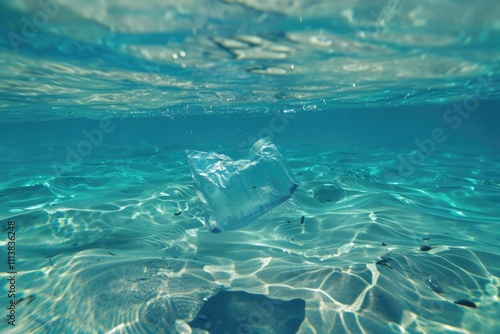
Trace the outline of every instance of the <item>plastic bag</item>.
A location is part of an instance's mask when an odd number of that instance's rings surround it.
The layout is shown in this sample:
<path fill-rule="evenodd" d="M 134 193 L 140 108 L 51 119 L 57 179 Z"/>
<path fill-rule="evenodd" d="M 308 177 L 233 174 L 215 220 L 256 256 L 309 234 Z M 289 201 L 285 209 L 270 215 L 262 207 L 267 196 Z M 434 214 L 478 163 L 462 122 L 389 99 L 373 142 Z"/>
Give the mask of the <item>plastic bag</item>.
<path fill-rule="evenodd" d="M 225 231 L 238 229 L 250 223 L 273 208 L 287 200 L 294 192 L 298 185 L 292 172 L 286 164 L 276 146 L 267 138 L 263 138 L 254 143 L 249 152 L 248 159 L 234 160 L 225 155 L 212 152 L 204 152 L 187 150 L 186 152 L 194 181 L 205 212 L 205 223 L 209 230 L 215 233 Z"/>

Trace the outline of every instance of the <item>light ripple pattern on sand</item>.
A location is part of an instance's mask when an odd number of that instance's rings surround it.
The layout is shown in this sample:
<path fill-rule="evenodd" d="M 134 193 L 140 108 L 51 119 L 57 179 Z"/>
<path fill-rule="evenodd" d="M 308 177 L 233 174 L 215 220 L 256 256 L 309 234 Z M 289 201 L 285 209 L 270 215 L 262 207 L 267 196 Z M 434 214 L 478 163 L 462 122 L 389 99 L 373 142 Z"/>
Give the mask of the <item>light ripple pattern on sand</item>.
<path fill-rule="evenodd" d="M 384 171 L 394 166 L 393 154 L 383 150 L 363 154 L 339 150 L 317 152 L 295 149 L 284 150 L 283 154 L 300 181 L 300 185 L 291 201 L 238 231 L 214 235 L 203 228 L 203 211 L 194 191 L 187 163 L 169 158 L 183 154 L 175 148 L 165 149 L 164 153 L 136 156 L 137 152 L 126 147 L 116 148 L 122 152 L 123 167 L 116 163 L 108 171 L 128 169 L 121 178 L 114 172 L 98 173 L 90 159 L 73 171 L 74 175 L 57 179 L 48 171 L 37 176 L 38 191 L 28 192 L 19 184 L 35 184 L 35 180 L 22 175 L 24 182 L 4 181 L 1 192 L 6 203 L 15 203 L 23 211 L 14 213 L 2 208 L 2 217 L 19 221 L 19 232 L 23 237 L 23 270 L 20 274 L 18 289 L 23 292 L 18 315 L 23 319 L 19 328 L 25 332 L 54 333 L 70 329 L 76 331 L 84 324 L 96 332 L 126 332 L 167 333 L 184 331 L 203 304 L 203 300 L 225 289 L 240 290 L 285 300 L 300 298 L 306 300 L 306 317 L 298 333 L 327 333 L 366 331 L 397 332 L 401 331 L 444 330 L 493 332 L 499 329 L 499 322 L 491 321 L 499 312 L 498 294 L 500 272 L 499 261 L 497 207 L 482 205 L 498 201 L 498 185 L 495 180 L 498 161 L 484 159 L 479 176 L 469 171 L 479 168 L 472 162 L 445 174 L 448 157 L 435 154 L 436 167 L 394 184 L 384 177 Z M 481 312 L 475 312 L 452 302 L 463 298 L 474 300 Z M 30 198 L 42 206 L 27 208 Z M 420 250 L 423 243 L 433 246 L 428 252 Z M 462 211 L 464 216 L 452 215 L 449 210 Z M 323 197 L 315 198 L 319 188 Z M 54 193 L 61 194 L 55 202 Z"/>

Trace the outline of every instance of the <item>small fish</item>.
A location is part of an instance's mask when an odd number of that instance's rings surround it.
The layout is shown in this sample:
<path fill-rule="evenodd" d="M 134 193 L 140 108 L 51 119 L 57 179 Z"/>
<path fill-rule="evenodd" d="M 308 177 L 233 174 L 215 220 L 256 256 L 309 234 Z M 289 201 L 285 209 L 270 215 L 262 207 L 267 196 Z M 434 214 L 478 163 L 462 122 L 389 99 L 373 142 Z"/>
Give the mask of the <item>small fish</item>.
<path fill-rule="evenodd" d="M 380 260 L 376 262 L 376 264 L 386 266 L 390 268 L 391 269 L 393 269 L 393 267 L 387 262 L 391 261 L 390 254 L 391 256 L 391 252 L 390 252 L 385 255 L 380 257 Z"/>
<path fill-rule="evenodd" d="M 393 268 L 390 264 L 389 266 L 388 260 L 384 259 L 381 259 L 383 260 L 378 260 L 380 261 L 376 262 L 376 264 L 381 265 L 383 265 L 389 267 L 390 269 L 394 269 Z"/>
<path fill-rule="evenodd" d="M 173 214 L 176 216 L 182 215 L 180 214 L 183 212 L 179 211 Z"/>
<path fill-rule="evenodd" d="M 305 220 L 305 218 L 303 215 L 301 218 L 301 224 L 304 224 Z"/>
<path fill-rule="evenodd" d="M 473 308 L 477 308 L 477 305 L 473 302 L 467 299 L 460 299 L 456 301 L 453 302 L 456 304 Z"/>

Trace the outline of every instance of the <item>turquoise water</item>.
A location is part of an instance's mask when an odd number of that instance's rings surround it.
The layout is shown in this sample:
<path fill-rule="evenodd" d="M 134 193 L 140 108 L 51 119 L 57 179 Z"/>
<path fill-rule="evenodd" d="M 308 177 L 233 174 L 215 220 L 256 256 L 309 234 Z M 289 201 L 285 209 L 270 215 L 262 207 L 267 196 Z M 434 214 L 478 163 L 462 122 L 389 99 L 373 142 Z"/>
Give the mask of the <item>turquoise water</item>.
<path fill-rule="evenodd" d="M 1 278 L 1 333 L 499 333 L 500 245 L 500 114 L 500 6 L 494 1 L 300 1 L 296 0 L 158 1 L 7 0 L 0 5 L 0 166 Z M 187 163 L 186 150 L 214 151 L 238 159 L 244 158 L 253 142 L 267 136 L 278 148 L 300 185 L 290 199 L 241 229 L 213 234 L 204 225 L 205 215 Z"/>

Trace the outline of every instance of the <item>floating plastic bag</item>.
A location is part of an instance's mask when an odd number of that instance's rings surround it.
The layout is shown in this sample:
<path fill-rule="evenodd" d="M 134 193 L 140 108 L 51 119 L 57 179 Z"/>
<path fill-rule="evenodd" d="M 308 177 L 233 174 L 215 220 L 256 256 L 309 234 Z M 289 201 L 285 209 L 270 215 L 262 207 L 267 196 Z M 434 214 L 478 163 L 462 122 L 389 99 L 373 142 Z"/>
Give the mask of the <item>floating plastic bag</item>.
<path fill-rule="evenodd" d="M 276 206 L 287 200 L 297 188 L 298 184 L 292 172 L 286 165 L 276 146 L 267 137 L 257 141 L 251 148 L 247 159 L 235 161 L 225 155 L 213 152 L 187 151 L 188 160 L 196 186 L 198 195 L 205 211 L 205 223 L 209 230 L 215 233 L 225 231 L 238 229 L 250 223 Z"/>

